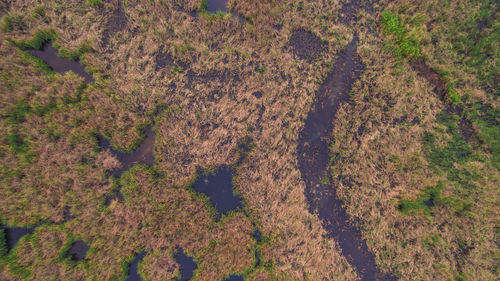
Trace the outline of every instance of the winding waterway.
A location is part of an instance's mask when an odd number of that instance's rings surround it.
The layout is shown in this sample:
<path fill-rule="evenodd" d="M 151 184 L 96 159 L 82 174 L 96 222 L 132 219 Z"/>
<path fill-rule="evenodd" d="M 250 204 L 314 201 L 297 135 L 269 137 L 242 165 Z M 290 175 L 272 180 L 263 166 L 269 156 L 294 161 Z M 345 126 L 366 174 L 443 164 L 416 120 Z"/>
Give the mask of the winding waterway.
<path fill-rule="evenodd" d="M 349 99 L 349 94 L 353 84 L 365 69 L 357 52 L 357 36 L 355 35 L 351 42 L 340 52 L 331 72 L 320 87 L 316 100 L 305 122 L 304 129 L 299 133 L 298 148 L 298 162 L 302 177 L 306 185 L 306 197 L 309 204 L 310 212 L 317 213 L 329 235 L 338 242 L 343 254 L 355 269 L 362 280 L 393 280 L 393 276 L 384 276 L 378 269 L 373 255 L 369 250 L 359 230 L 351 221 L 343 206 L 343 202 L 336 196 L 336 187 L 330 184 L 329 177 L 329 145 L 331 140 L 335 117 L 340 106 Z M 340 11 L 339 21 L 350 26 L 356 12 L 360 7 L 361 1 L 350 1 Z"/>

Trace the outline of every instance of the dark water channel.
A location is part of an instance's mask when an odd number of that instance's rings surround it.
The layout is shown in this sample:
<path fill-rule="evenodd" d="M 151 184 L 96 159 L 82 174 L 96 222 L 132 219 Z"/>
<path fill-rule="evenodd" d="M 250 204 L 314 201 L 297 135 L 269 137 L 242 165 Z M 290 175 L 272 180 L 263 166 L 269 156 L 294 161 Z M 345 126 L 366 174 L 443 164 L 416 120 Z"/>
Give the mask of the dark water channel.
<path fill-rule="evenodd" d="M 298 147 L 298 162 L 302 177 L 306 185 L 306 195 L 311 213 L 317 212 L 326 230 L 339 244 L 343 254 L 354 268 L 363 280 L 394 280 L 392 276 L 385 276 L 380 273 L 376 265 L 373 254 L 369 251 L 365 241 L 362 237 L 360 231 L 352 224 L 341 200 L 336 197 L 336 187 L 321 179 L 330 178 L 329 169 L 329 146 L 332 136 L 335 115 L 341 105 L 349 100 L 348 94 L 353 84 L 365 69 L 357 53 L 357 36 L 340 52 L 331 72 L 321 86 L 312 109 L 309 113 L 303 129 L 299 134 Z M 361 5 L 360 1 L 350 1 L 340 10 L 339 21 L 349 26 L 354 19 L 354 15 Z"/>
<path fill-rule="evenodd" d="M 6 245 L 9 252 L 17 243 L 22 237 L 26 235 L 31 234 L 34 232 L 34 228 L 16 227 L 10 227 L 10 228 L 3 225 L 0 225 L 0 229 L 4 229 L 5 233 Z"/>
<path fill-rule="evenodd" d="M 45 42 L 40 50 L 34 49 L 27 49 L 26 51 L 42 60 L 55 72 L 63 74 L 69 71 L 71 71 L 80 76 L 84 78 L 87 83 L 94 82 L 93 76 L 85 71 L 85 67 L 77 59 L 77 61 L 61 57 L 58 55 L 58 51 L 52 44 L 52 42 Z"/>
<path fill-rule="evenodd" d="M 181 277 L 177 280 L 180 281 L 187 281 L 191 279 L 193 275 L 194 270 L 197 268 L 197 265 L 192 258 L 186 255 L 182 249 L 181 249 L 173 256 L 176 261 L 180 266 Z"/>
<path fill-rule="evenodd" d="M 232 210 L 241 207 L 241 197 L 233 193 L 233 184 L 232 179 L 233 169 L 229 166 L 222 166 L 213 173 L 206 173 L 200 170 L 198 172 L 199 176 L 193 184 L 195 191 L 206 194 L 218 212 L 218 219 L 222 215 L 227 213 Z"/>
<path fill-rule="evenodd" d="M 72 246 L 68 252 L 68 254 L 71 258 L 73 260 L 78 261 L 83 260 L 86 256 L 87 253 L 90 248 L 83 240 L 78 240 L 73 243 Z"/>
<path fill-rule="evenodd" d="M 124 280 L 127 281 L 142 281 L 142 279 L 139 274 L 138 267 L 139 262 L 143 259 L 146 254 L 146 252 L 142 251 L 144 252 L 140 252 L 132 261 L 129 268 L 128 277 Z"/>
<path fill-rule="evenodd" d="M 111 174 L 116 177 L 120 177 L 122 173 L 126 171 L 136 164 L 144 164 L 149 166 L 153 166 L 155 162 L 153 151 L 155 140 L 155 133 L 150 126 L 145 131 L 145 137 L 140 144 L 134 151 L 128 152 L 122 152 L 114 149 L 111 145 L 109 140 L 102 136 L 98 136 L 99 144 L 102 149 L 109 149 L 114 156 L 121 162 L 121 167 L 112 170 Z"/>

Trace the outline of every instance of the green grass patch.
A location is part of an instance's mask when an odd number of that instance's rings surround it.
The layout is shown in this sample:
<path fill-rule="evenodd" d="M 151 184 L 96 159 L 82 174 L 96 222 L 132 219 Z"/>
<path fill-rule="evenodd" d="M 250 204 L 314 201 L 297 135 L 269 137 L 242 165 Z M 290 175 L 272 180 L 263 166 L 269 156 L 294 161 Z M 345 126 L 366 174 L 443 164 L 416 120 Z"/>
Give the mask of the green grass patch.
<path fill-rule="evenodd" d="M 16 153 L 25 153 L 29 150 L 29 146 L 27 142 L 16 132 L 12 132 L 12 133 L 7 134 L 4 136 L 4 140 L 9 146 L 12 151 Z"/>
<path fill-rule="evenodd" d="M 399 60 L 406 58 L 410 59 L 414 59 L 422 56 L 422 46 L 421 42 L 414 33 L 409 31 L 406 24 L 404 24 L 399 16 L 388 11 L 382 13 L 382 17 L 381 22 L 382 24 L 382 28 L 386 34 L 394 38 L 394 44 L 390 44 L 386 45 L 393 53 Z"/>
<path fill-rule="evenodd" d="M 448 201 L 441 199 L 441 192 L 444 187 L 444 183 L 440 182 L 434 187 L 429 187 L 421 194 L 415 199 L 401 199 L 397 207 L 397 208 L 403 215 L 416 214 L 422 214 L 427 216 L 431 215 L 430 211 L 435 205 L 440 204 L 446 203 Z"/>

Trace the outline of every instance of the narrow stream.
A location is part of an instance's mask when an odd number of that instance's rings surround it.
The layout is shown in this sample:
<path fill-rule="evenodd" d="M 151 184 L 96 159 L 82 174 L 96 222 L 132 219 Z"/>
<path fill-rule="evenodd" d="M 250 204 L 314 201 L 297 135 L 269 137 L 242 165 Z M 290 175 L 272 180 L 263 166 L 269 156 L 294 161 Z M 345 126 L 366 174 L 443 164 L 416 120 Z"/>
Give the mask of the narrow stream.
<path fill-rule="evenodd" d="M 364 69 L 360 58 L 357 54 L 357 36 L 340 52 L 331 72 L 321 86 L 312 109 L 309 113 L 303 129 L 299 134 L 298 147 L 298 162 L 302 177 L 306 185 L 305 193 L 311 213 L 317 213 L 328 233 L 338 242 L 343 254 L 355 269 L 362 280 L 393 280 L 392 276 L 383 276 L 379 271 L 376 265 L 373 254 L 369 252 L 366 242 L 362 237 L 360 231 L 352 223 L 343 206 L 343 202 L 336 197 L 336 187 L 330 184 L 329 163 L 329 146 L 332 136 L 335 116 L 340 106 L 349 99 L 349 93 L 353 84 L 360 76 Z M 340 11 L 339 20 L 349 26 L 360 6 L 360 1 L 350 1 Z"/>

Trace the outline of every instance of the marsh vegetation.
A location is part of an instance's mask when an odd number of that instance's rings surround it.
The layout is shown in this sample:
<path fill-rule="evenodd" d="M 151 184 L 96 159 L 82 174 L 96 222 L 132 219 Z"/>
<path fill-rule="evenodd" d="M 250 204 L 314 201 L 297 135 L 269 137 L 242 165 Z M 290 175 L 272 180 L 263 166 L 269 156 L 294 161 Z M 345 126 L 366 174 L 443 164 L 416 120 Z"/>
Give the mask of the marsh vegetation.
<path fill-rule="evenodd" d="M 16 1 L 0 1 L 0 153 L 0 223 L 0 280 L 177 280 L 182 277 L 191 280 L 373 280 L 391 276 L 400 280 L 496 280 L 498 271 L 500 137 L 498 99 L 498 3 L 494 1 L 301 1 L 212 0 Z M 30 230 L 11 236 L 19 228 Z"/>

